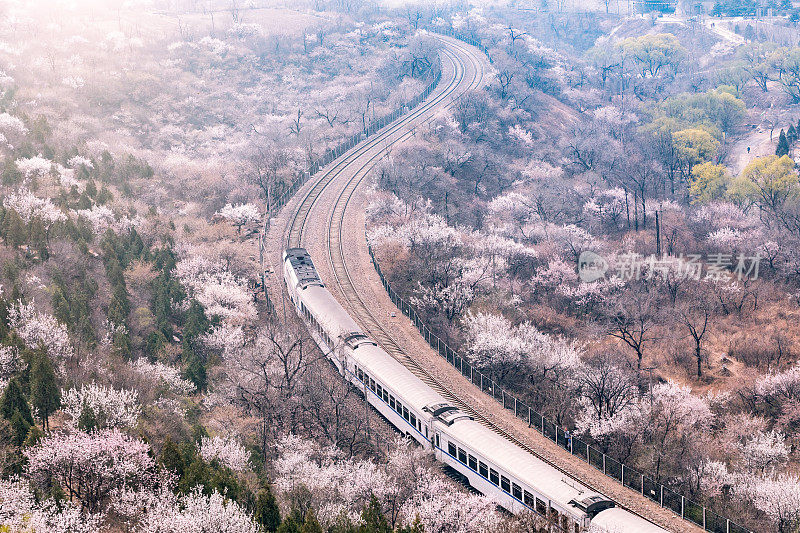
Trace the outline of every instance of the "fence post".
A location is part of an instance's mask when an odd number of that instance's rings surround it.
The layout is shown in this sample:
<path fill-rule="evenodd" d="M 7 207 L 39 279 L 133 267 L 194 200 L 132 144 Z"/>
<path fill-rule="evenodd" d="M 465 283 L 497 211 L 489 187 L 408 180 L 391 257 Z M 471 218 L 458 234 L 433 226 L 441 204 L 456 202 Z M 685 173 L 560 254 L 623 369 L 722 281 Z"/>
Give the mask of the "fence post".
<path fill-rule="evenodd" d="M 644 494 L 644 477 L 642 473 L 641 475 L 641 490 L 643 496 Z"/>
<path fill-rule="evenodd" d="M 684 518 L 685 504 L 685 499 L 683 495 L 681 495 L 681 517 Z"/>
<path fill-rule="evenodd" d="M 705 531 L 706 527 L 706 508 L 707 507 L 703 506 L 703 528 Z"/>
<path fill-rule="evenodd" d="M 545 420 L 543 415 L 541 415 L 541 431 L 542 435 L 545 435 L 544 424 L 544 422 Z"/>
<path fill-rule="evenodd" d="M 606 456 L 603 452 L 603 470 L 604 476 L 606 473 Z"/>
<path fill-rule="evenodd" d="M 660 486 L 660 506 L 663 507 L 663 490 L 664 488 L 662 483 Z"/>
<path fill-rule="evenodd" d="M 530 406 L 528 409 L 528 426 L 531 427 L 532 419 L 532 414 Z"/>
<path fill-rule="evenodd" d="M 726 533 L 730 533 L 730 520 L 728 519 L 726 519 Z"/>
<path fill-rule="evenodd" d="M 481 390 L 483 393 L 483 375 L 481 372 L 480 377 L 480 384 Z"/>
<path fill-rule="evenodd" d="M 621 463 L 621 481 L 624 486 L 624 463 Z"/>
<path fill-rule="evenodd" d="M 502 401 L 503 408 L 505 408 L 505 393 L 503 389 L 501 389 Z"/>

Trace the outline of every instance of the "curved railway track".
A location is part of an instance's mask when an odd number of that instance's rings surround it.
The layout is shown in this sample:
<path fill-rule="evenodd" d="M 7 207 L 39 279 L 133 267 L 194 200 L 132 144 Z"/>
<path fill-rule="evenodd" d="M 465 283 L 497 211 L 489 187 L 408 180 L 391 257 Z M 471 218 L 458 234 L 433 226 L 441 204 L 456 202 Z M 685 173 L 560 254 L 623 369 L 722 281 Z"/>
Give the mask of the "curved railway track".
<path fill-rule="evenodd" d="M 416 127 L 429 121 L 434 117 L 440 103 L 445 102 L 444 109 L 453 106 L 458 98 L 481 84 L 484 76 L 483 61 L 471 47 L 453 39 L 438 38 L 470 59 L 475 72 L 466 87 L 462 87 L 467 66 L 460 54 L 443 47 L 442 55 L 453 67 L 455 74 L 444 89 L 438 91 L 412 112 L 404 116 L 346 154 L 305 193 L 291 216 L 284 235 L 286 247 L 303 247 L 306 228 L 313 209 L 324 192 L 341 177 L 346 180 L 343 188 L 336 194 L 326 222 L 325 238 L 329 265 L 333 274 L 333 281 L 346 301 L 344 305 L 369 336 L 419 378 L 480 423 L 562 472 L 566 476 L 579 482 L 593 490 L 603 493 L 604 489 L 595 487 L 584 479 L 580 479 L 504 430 L 448 388 L 415 360 L 398 344 L 381 321 L 374 315 L 358 290 L 347 264 L 343 241 L 345 213 L 356 190 L 369 173 L 387 154 L 388 149 L 403 142 L 414 134 Z M 651 520 L 635 510 L 620 504 L 629 511 L 645 519 Z"/>

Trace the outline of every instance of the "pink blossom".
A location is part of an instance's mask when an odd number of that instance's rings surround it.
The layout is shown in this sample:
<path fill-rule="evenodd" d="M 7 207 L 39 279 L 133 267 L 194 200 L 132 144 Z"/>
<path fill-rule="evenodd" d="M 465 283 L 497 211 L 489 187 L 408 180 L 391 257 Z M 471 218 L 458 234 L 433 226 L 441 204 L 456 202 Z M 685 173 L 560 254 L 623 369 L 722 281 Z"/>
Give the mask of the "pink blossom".
<path fill-rule="evenodd" d="M 113 429 L 91 433 L 76 432 L 71 434 L 57 433 L 46 436 L 35 446 L 24 451 L 29 461 L 27 472 L 35 482 L 46 486 L 51 479 L 61 484 L 69 495 L 79 499 L 82 505 L 91 512 L 99 511 L 111 493 L 121 487 L 147 486 L 153 482 L 156 465 L 149 453 L 150 449 L 146 443 Z"/>
<path fill-rule="evenodd" d="M 52 499 L 46 499 L 40 502 L 37 501 L 28 483 L 18 478 L 0 479 L 0 523 L 9 533 L 26 532 L 71 533 L 93 533 L 100 529 L 102 514 L 82 514 L 80 508 L 68 501 L 56 502 Z"/>

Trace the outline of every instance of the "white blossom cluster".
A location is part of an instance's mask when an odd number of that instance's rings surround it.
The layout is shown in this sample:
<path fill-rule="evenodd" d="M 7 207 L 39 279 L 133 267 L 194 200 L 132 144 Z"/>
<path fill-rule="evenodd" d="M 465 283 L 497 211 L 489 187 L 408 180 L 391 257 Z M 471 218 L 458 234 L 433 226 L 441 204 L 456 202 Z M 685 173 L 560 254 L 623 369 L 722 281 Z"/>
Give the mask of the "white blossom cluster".
<path fill-rule="evenodd" d="M 245 204 L 227 204 L 215 214 L 237 226 L 241 226 L 260 220 L 260 214 L 258 208 L 253 204 L 247 203 Z"/>
<path fill-rule="evenodd" d="M 206 462 L 210 462 L 215 459 L 219 460 L 221 464 L 235 471 L 245 471 L 249 469 L 249 454 L 237 439 L 233 437 L 225 437 L 216 436 L 212 437 L 202 437 L 200 445 L 200 455 Z"/>
<path fill-rule="evenodd" d="M 800 399 L 800 363 L 799 363 L 782 372 L 772 372 L 758 379 L 755 385 L 755 392 L 762 397 L 776 397 L 785 400 L 796 399 Z"/>
<path fill-rule="evenodd" d="M 0 114 L 0 132 L 4 132 L 10 134 L 24 135 L 28 133 L 28 130 L 21 119 L 4 112 Z"/>
<path fill-rule="evenodd" d="M 17 372 L 23 369 L 23 363 L 19 356 L 18 352 L 15 347 L 7 346 L 0 346 L 0 395 L 7 385 L 10 378 Z"/>
<path fill-rule="evenodd" d="M 483 313 L 468 313 L 464 321 L 468 342 L 468 348 L 471 360 L 480 368 L 507 366 L 515 367 L 524 365 L 539 369 L 572 368 L 580 364 L 579 347 L 573 343 L 560 338 L 548 336 L 538 331 L 534 325 L 528 322 L 513 326 L 510 321 L 503 316 Z"/>
<path fill-rule="evenodd" d="M 173 367 L 158 361 L 154 362 L 150 362 L 144 358 L 139 358 L 131 363 L 131 367 L 145 377 L 166 387 L 173 392 L 179 394 L 188 394 L 195 391 L 195 385 L 189 381 L 182 378 L 179 370 Z"/>
<path fill-rule="evenodd" d="M 83 77 L 79 76 L 67 76 L 62 79 L 62 84 L 70 88 L 75 89 L 79 89 L 85 85 L 85 81 Z"/>
<path fill-rule="evenodd" d="M 41 199 L 35 196 L 31 191 L 26 188 L 22 188 L 18 191 L 7 195 L 3 198 L 3 206 L 7 209 L 14 209 L 23 221 L 29 223 L 33 218 L 38 218 L 44 222 L 48 226 L 54 223 L 66 220 L 66 215 L 48 199 Z"/>
<path fill-rule="evenodd" d="M 90 224 L 95 235 L 102 235 L 109 229 L 119 233 L 127 231 L 136 224 L 136 222 L 125 216 L 117 216 L 112 209 L 104 205 L 93 205 L 90 209 L 76 210 L 75 214 L 84 219 Z"/>
<path fill-rule="evenodd" d="M 51 315 L 36 311 L 35 304 L 32 300 L 29 304 L 18 302 L 9 309 L 9 323 L 28 348 L 34 349 L 38 348 L 40 344 L 44 346 L 50 356 L 54 358 L 60 366 L 73 357 L 74 353 L 66 327 L 60 323 Z"/>
<path fill-rule="evenodd" d="M 418 516 L 426 531 L 445 531 L 459 533 L 496 530 L 500 518 L 496 510 L 496 503 L 490 498 L 462 493 L 435 473 L 435 469 L 427 463 L 424 452 L 410 447 L 405 443 L 398 443 L 387 464 L 377 464 L 368 460 L 344 459 L 336 449 L 319 447 L 311 442 L 295 436 L 286 436 L 279 444 L 279 453 L 275 465 L 277 476 L 275 486 L 281 493 L 290 493 L 302 485 L 309 490 L 313 506 L 319 510 L 318 516 L 324 528 L 343 514 L 358 522 L 360 511 L 373 495 L 380 501 L 389 501 L 400 508 L 399 518 L 401 523 L 411 524 Z"/>
<path fill-rule="evenodd" d="M 70 423 L 75 426 L 84 410 L 88 408 L 92 410 L 99 428 L 129 428 L 135 426 L 141 412 L 141 407 L 138 402 L 138 391 L 122 389 L 118 390 L 93 383 L 88 385 L 82 385 L 80 389 L 74 388 L 62 392 L 62 410 L 71 418 Z"/>
<path fill-rule="evenodd" d="M 235 276 L 218 261 L 211 261 L 201 255 L 195 255 L 178 262 L 176 266 L 176 274 L 182 283 L 204 308 L 209 316 L 216 315 L 227 321 L 242 322 L 250 320 L 256 316 L 256 310 L 252 295 L 247 286 L 246 281 Z"/>
<path fill-rule="evenodd" d="M 693 394 L 690 388 L 670 381 L 652 386 L 652 393 L 640 395 L 630 402 L 621 405 L 621 409 L 611 412 L 606 412 L 599 416 L 597 410 L 585 403 L 576 420 L 576 426 L 579 431 L 587 432 L 597 439 L 616 434 L 621 435 L 638 435 L 644 427 L 651 431 L 657 431 L 661 428 L 681 427 L 688 431 L 701 425 L 710 423 L 713 418 L 713 414 L 706 400 Z"/>
<path fill-rule="evenodd" d="M 80 508 L 69 501 L 57 502 L 49 498 L 42 501 L 38 501 L 28 483 L 18 478 L 0 479 L 0 523 L 4 531 L 11 533 L 36 532 L 61 533 L 92 533 L 99 530 L 102 518 L 99 514 L 82 513 Z"/>
<path fill-rule="evenodd" d="M 67 163 L 71 168 L 76 169 L 81 166 L 85 166 L 85 167 L 90 170 L 94 168 L 92 160 L 86 157 L 81 156 L 77 155 L 69 159 Z"/>
<path fill-rule="evenodd" d="M 157 498 L 150 499 L 152 505 L 144 512 L 140 522 L 134 530 L 137 533 L 204 533 L 212 531 L 216 533 L 258 533 L 260 529 L 247 510 L 241 507 L 234 501 L 227 498 L 215 491 L 209 495 L 204 495 L 200 486 L 195 491 L 180 497 L 169 491 L 165 491 Z M 142 501 L 139 497 L 137 501 L 140 508 Z"/>
<path fill-rule="evenodd" d="M 26 178 L 37 177 L 46 177 L 51 171 L 53 166 L 53 162 L 39 155 L 33 157 L 17 159 L 15 163 L 18 169 Z"/>

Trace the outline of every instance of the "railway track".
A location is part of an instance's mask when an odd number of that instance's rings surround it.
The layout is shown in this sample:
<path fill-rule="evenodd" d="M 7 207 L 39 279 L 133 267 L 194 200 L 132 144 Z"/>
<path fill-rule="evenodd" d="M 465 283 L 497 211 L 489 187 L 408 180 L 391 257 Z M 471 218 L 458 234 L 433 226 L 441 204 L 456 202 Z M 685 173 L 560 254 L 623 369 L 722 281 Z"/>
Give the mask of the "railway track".
<path fill-rule="evenodd" d="M 329 265 L 332 271 L 335 285 L 345 300 L 344 305 L 369 336 L 419 378 L 481 424 L 559 470 L 566 476 L 577 481 L 598 492 L 607 492 L 577 477 L 518 439 L 495 423 L 447 387 L 404 350 L 388 331 L 382 320 L 374 315 L 358 290 L 347 264 L 343 235 L 346 210 L 357 188 L 370 172 L 387 154 L 388 149 L 403 142 L 413 135 L 415 127 L 431 120 L 438 105 L 445 101 L 444 109 L 453 106 L 458 98 L 482 83 L 484 72 L 483 63 L 473 50 L 455 40 L 439 38 L 470 59 L 474 66 L 474 73 L 466 88 L 462 87 L 467 66 L 460 55 L 444 48 L 442 57 L 453 66 L 455 74 L 446 87 L 410 113 L 347 154 L 319 179 L 302 198 L 291 216 L 285 235 L 285 242 L 288 247 L 304 247 L 305 230 L 313 209 L 324 192 L 341 177 L 346 181 L 344 187 L 336 195 L 333 206 L 327 217 L 325 238 Z M 621 504 L 630 512 L 649 520 L 647 516 Z"/>

